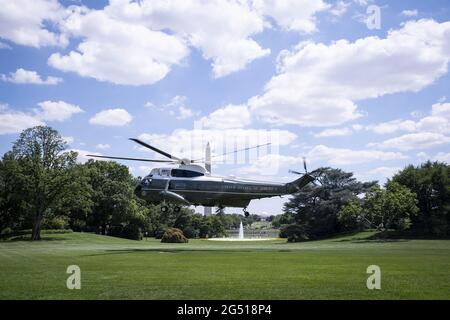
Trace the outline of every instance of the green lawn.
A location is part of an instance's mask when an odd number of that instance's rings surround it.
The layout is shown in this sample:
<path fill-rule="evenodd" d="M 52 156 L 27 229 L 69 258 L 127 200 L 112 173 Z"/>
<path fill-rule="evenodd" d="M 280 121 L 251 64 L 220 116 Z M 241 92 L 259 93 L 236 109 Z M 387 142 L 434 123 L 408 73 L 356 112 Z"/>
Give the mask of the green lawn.
<path fill-rule="evenodd" d="M 416 240 L 378 241 L 366 239 L 369 233 L 320 241 L 290 244 L 283 240 L 264 242 L 216 242 L 204 240 L 192 240 L 187 244 L 163 244 L 156 240 L 134 241 L 82 233 L 47 234 L 41 242 L 17 241 L 0 242 L 0 299 L 210 299 L 450 299 L 450 240 Z M 66 285 L 66 267 L 74 264 L 81 267 L 82 290 L 67 290 Z M 380 265 L 382 290 L 367 290 L 366 285 L 366 268 L 371 264 Z"/>

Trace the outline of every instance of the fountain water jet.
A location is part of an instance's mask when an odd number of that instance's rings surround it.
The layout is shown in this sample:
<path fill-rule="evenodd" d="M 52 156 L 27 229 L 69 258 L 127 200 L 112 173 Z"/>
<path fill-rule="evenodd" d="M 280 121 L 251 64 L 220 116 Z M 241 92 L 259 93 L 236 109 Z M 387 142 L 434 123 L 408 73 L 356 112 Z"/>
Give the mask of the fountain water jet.
<path fill-rule="evenodd" d="M 240 225 L 238 238 L 240 239 L 244 239 L 244 235 L 243 224 L 241 220 Z"/>
<path fill-rule="evenodd" d="M 241 220 L 240 224 L 238 237 L 216 238 L 210 238 L 207 240 L 218 241 L 261 241 L 274 240 L 271 238 L 246 238 L 244 237 L 244 233 L 243 224 Z"/>

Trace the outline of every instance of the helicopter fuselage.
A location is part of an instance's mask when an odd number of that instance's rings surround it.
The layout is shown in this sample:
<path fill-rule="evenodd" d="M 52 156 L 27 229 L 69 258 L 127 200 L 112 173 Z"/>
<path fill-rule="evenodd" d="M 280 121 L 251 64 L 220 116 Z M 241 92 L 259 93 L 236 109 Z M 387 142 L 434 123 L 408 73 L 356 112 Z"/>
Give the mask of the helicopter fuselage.
<path fill-rule="evenodd" d="M 298 179 L 290 183 L 277 183 L 240 179 L 232 177 L 224 177 L 207 175 L 207 172 L 203 171 L 191 166 L 191 168 L 161 168 L 153 169 L 151 173 L 142 180 L 135 190 L 137 196 L 153 204 L 159 204 L 164 202 L 173 203 L 179 205 L 193 205 L 224 207 L 240 207 L 244 208 L 248 206 L 251 200 L 284 195 L 294 193 L 314 179 L 307 174 Z"/>

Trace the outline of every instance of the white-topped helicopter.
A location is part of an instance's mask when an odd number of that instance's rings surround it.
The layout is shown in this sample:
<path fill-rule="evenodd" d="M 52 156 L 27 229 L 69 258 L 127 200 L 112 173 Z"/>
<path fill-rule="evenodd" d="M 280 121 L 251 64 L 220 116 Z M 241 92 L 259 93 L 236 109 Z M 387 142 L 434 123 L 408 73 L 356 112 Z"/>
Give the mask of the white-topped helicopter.
<path fill-rule="evenodd" d="M 250 215 L 246 209 L 251 200 L 279 196 L 296 193 L 307 185 L 315 180 L 315 174 L 307 172 L 305 158 L 304 163 L 305 174 L 294 171 L 289 171 L 302 176 L 290 183 L 276 183 L 210 175 L 210 165 L 203 166 L 197 163 L 205 163 L 205 159 L 194 160 L 178 158 L 147 143 L 135 138 L 129 139 L 168 158 L 168 160 L 89 155 L 91 157 L 111 159 L 177 164 L 177 168 L 169 167 L 154 168 L 135 188 L 135 195 L 153 204 L 162 204 L 161 209 L 163 213 L 168 211 L 168 203 L 175 204 L 174 212 L 179 212 L 181 205 L 187 205 L 211 207 L 217 207 L 222 210 L 226 207 L 238 207 L 243 208 L 245 216 Z M 235 152 L 251 149 L 247 148 Z"/>

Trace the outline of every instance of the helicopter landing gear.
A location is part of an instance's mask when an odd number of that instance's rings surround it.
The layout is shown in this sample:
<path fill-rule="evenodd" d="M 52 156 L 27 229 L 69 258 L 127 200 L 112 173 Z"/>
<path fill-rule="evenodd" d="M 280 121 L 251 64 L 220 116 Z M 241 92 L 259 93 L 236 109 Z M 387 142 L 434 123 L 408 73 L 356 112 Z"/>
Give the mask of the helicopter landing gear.
<path fill-rule="evenodd" d="M 170 208 L 166 205 L 162 205 L 161 208 L 161 213 L 167 213 L 169 209 Z"/>
<path fill-rule="evenodd" d="M 181 209 L 181 207 L 177 206 L 174 207 L 174 212 L 177 213 L 179 213 Z"/>
<path fill-rule="evenodd" d="M 246 209 L 248 208 L 244 208 L 243 210 L 245 218 L 246 216 L 247 218 L 250 214 Z"/>
<path fill-rule="evenodd" d="M 225 207 L 221 205 L 219 205 L 216 210 L 216 214 L 224 214 L 225 212 Z"/>

